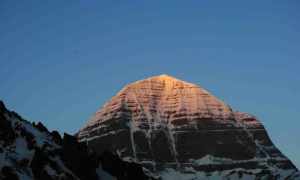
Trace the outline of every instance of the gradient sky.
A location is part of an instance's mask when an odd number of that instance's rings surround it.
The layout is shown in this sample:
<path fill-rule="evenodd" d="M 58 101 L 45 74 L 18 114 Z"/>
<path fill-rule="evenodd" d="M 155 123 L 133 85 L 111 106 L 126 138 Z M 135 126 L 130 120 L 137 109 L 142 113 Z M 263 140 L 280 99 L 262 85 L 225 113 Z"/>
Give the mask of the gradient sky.
<path fill-rule="evenodd" d="M 244 1 L 216 1 L 212 0 L 178 1 L 145 1 L 137 0 L 123 1 L 119 0 L 109 1 L 105 0 L 57 1 L 22 1 L 0 0 L 0 99 L 4 100 L 8 107 L 16 111 L 28 120 L 41 121 L 51 130 L 57 129 L 61 132 L 75 133 L 92 115 L 99 108 L 125 85 L 131 82 L 155 75 L 167 74 L 202 86 L 237 110 L 251 113 L 257 116 L 265 126 L 274 143 L 300 168 L 300 105 L 300 78 L 299 74 L 300 64 L 300 2 L 296 0 L 276 1 L 262 0 Z"/>

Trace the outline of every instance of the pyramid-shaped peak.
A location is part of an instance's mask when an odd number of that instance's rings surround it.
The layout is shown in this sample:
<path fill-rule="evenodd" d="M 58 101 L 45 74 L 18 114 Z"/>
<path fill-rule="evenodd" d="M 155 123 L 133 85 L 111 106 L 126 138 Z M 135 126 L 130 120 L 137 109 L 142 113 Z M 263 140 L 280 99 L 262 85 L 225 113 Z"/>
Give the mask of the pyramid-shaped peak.
<path fill-rule="evenodd" d="M 200 86 L 180 80 L 168 75 L 160 75 L 151 77 L 131 83 L 126 86 L 100 109 L 99 109 L 86 126 L 92 126 L 98 123 L 111 120 L 118 117 L 124 120 L 123 114 L 130 114 L 130 119 L 138 122 L 143 121 L 146 119 L 150 121 L 162 121 L 167 122 L 176 121 L 181 118 L 190 119 L 212 118 L 219 119 L 227 119 L 232 116 L 232 111 L 230 107 L 222 101 L 217 98 Z"/>

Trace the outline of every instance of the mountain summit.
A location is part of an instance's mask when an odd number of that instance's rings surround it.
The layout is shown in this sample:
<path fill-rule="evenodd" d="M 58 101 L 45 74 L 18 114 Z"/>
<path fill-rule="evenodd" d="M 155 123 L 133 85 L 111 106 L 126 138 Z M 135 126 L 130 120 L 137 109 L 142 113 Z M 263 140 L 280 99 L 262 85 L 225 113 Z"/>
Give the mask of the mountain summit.
<path fill-rule="evenodd" d="M 230 107 L 201 87 L 175 78 L 167 75 L 159 75 L 135 82 L 126 86 L 99 110 L 78 133 L 78 137 L 81 142 L 86 142 L 88 146 L 98 153 L 109 150 L 118 154 L 123 160 L 137 162 L 141 164 L 151 173 L 164 179 L 203 179 L 207 178 L 250 179 L 294 179 L 299 178 L 299 172 L 291 162 L 274 146 L 262 124 L 253 115 L 233 111 Z"/>
<path fill-rule="evenodd" d="M 119 115 L 115 113 L 121 112 L 115 109 L 119 109 L 128 110 L 133 113 L 131 119 L 138 123 L 146 120 L 150 123 L 162 121 L 163 122 L 170 122 L 174 123 L 179 122 L 183 115 L 186 115 L 185 119 L 192 120 L 196 118 L 213 118 L 225 119 L 233 115 L 230 107 L 212 95 L 204 89 L 198 86 L 175 78 L 167 75 L 161 75 L 148 78 L 144 80 L 137 81 L 126 86 L 114 97 L 100 109 L 87 125 L 87 126 L 91 126 L 95 123 L 103 122 Z"/>

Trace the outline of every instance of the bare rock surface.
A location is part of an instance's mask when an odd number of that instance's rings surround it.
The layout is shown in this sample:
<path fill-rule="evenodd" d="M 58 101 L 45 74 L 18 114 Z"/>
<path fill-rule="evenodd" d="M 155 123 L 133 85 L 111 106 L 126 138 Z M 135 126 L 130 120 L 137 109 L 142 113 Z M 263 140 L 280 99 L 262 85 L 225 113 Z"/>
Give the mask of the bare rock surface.
<path fill-rule="evenodd" d="M 167 75 L 161 75 L 132 83 L 125 87 L 99 110 L 95 114 L 79 132 L 78 137 L 81 142 L 86 142 L 91 149 L 100 154 L 107 150 L 115 152 L 124 160 L 139 163 L 151 173 L 163 179 L 206 179 L 213 178 L 218 179 L 222 178 L 235 179 L 300 179 L 299 171 L 273 144 L 267 134 L 266 130 L 256 117 L 249 114 L 233 111 L 230 106 L 220 100 L 201 87 L 175 78 Z"/>

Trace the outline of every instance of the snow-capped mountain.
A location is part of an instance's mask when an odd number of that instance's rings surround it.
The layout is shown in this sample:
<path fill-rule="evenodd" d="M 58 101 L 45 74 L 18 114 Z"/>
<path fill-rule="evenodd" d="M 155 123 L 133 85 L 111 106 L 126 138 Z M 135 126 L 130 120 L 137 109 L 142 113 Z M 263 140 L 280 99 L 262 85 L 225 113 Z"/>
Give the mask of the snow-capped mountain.
<path fill-rule="evenodd" d="M 106 150 L 116 152 L 123 160 L 139 163 L 152 174 L 163 179 L 181 179 L 185 180 L 216 179 L 300 179 L 299 172 L 289 159 L 288 159 L 274 146 L 262 124 L 253 115 L 234 111 L 226 104 L 201 87 L 175 78 L 167 75 L 161 75 L 132 83 L 125 87 L 96 113 L 78 133 L 79 140 L 86 143 L 89 147 L 99 154 Z"/>
<path fill-rule="evenodd" d="M 126 162 L 122 161 L 119 157 L 107 151 L 100 155 L 97 155 L 88 149 L 86 145 L 78 142 L 76 137 L 66 134 L 61 138 L 60 134 L 56 131 L 49 132 L 45 126 L 41 123 L 31 123 L 12 111 L 7 110 L 2 101 L 0 101 L 0 179 L 3 180 L 118 180 L 138 179 L 145 180 L 151 179 L 144 172 L 141 166 L 135 163 Z"/>

